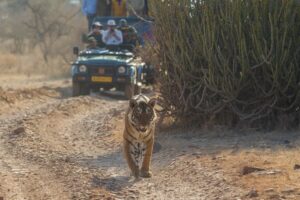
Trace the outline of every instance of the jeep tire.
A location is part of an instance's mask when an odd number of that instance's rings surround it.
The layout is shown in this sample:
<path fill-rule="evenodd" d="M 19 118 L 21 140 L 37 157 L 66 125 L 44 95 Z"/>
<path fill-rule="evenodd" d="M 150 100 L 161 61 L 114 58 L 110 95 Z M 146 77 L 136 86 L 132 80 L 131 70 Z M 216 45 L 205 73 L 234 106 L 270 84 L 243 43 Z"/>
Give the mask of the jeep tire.
<path fill-rule="evenodd" d="M 73 82 L 72 89 L 72 96 L 74 97 L 84 95 L 89 95 L 90 90 L 89 89 L 87 85 L 83 83 L 75 82 Z"/>

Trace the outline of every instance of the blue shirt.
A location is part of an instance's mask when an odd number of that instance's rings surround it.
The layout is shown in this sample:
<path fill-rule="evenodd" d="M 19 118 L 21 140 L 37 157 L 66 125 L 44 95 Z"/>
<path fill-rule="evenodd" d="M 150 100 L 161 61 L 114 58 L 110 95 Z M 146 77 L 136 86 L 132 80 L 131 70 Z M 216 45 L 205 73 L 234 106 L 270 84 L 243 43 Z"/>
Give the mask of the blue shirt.
<path fill-rule="evenodd" d="M 93 15 L 96 14 L 97 6 L 97 0 L 83 0 L 82 3 L 82 12 L 85 16 L 89 15 Z"/>

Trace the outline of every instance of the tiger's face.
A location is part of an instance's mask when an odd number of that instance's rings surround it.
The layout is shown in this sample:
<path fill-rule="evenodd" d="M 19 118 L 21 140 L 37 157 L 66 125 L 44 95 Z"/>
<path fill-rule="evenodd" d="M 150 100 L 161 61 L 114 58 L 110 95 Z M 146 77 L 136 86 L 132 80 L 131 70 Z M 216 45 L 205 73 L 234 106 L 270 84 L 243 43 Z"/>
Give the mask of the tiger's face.
<path fill-rule="evenodd" d="M 139 132 L 143 133 L 147 131 L 151 125 L 155 122 L 156 118 L 156 114 L 154 108 L 156 101 L 156 99 L 150 99 L 147 97 L 143 95 L 138 95 L 133 97 L 130 101 L 129 105 L 131 110 L 131 112 L 129 112 L 129 120 L 132 126 Z"/>

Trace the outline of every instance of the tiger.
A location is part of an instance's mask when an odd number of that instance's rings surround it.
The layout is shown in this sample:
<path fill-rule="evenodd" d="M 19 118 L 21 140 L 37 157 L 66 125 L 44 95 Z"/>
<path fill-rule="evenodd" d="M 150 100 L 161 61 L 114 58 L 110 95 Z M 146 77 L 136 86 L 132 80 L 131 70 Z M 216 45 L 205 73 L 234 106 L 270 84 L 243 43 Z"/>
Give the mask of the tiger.
<path fill-rule="evenodd" d="M 125 126 L 123 134 L 123 141 L 124 155 L 132 175 L 136 178 L 142 177 L 143 178 L 148 178 L 152 177 L 152 174 L 150 168 L 151 161 L 154 141 L 155 125 L 157 117 L 154 107 L 156 103 L 156 98 L 149 99 L 146 95 L 141 94 L 131 97 L 129 102 L 129 106 L 125 115 Z"/>

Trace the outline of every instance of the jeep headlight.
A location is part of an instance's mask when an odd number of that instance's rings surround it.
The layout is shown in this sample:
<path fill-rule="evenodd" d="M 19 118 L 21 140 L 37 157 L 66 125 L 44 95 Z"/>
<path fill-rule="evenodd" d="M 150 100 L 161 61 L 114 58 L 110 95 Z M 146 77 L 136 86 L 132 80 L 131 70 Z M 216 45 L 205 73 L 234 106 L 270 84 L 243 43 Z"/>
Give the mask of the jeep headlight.
<path fill-rule="evenodd" d="M 84 65 L 80 65 L 79 68 L 79 72 L 87 72 L 87 67 Z"/>
<path fill-rule="evenodd" d="M 118 69 L 118 73 L 120 74 L 124 74 L 126 72 L 126 68 L 124 66 L 120 66 Z"/>

